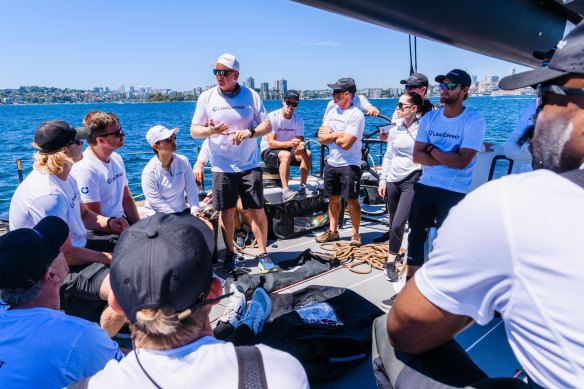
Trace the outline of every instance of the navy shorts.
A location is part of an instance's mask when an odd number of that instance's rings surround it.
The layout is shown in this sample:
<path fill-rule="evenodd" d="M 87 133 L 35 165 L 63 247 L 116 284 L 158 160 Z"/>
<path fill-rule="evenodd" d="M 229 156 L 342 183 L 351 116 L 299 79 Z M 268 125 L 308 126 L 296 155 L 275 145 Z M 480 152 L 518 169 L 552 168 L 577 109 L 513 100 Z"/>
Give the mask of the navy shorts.
<path fill-rule="evenodd" d="M 287 151 L 291 153 L 291 166 L 300 166 L 301 162 L 296 159 L 295 150 L 291 148 L 281 149 L 272 149 L 268 148 L 261 152 L 261 157 L 265 164 L 272 167 L 277 168 L 279 167 L 279 160 L 278 155 L 280 151 Z"/>
<path fill-rule="evenodd" d="M 240 172 L 229 173 L 225 172 L 212 172 L 212 186 L 213 208 L 218 211 L 230 209 L 236 207 L 238 197 L 241 197 L 242 203 L 244 209 L 262 209 L 264 206 L 264 202 L 262 176 L 262 171 L 260 167 Z"/>
<path fill-rule="evenodd" d="M 324 174 L 324 196 L 340 196 L 345 199 L 350 198 L 358 198 L 360 189 L 361 170 L 359 166 L 351 165 L 336 167 L 330 166 L 327 161 L 325 165 Z"/>

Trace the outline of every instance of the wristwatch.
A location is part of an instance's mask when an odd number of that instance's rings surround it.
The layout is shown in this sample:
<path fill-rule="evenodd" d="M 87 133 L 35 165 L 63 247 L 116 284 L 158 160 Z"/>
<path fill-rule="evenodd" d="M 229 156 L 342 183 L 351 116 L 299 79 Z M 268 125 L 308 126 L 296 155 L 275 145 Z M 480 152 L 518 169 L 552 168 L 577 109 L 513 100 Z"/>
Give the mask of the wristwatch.
<path fill-rule="evenodd" d="M 108 218 L 107 222 L 106 223 L 107 227 L 110 228 L 111 228 L 110 226 L 110 222 L 115 219 L 117 218 L 115 217 L 111 216 L 113 217 Z"/>
<path fill-rule="evenodd" d="M 250 137 L 251 138 L 253 138 L 256 132 L 254 128 L 250 128 L 247 130 L 249 130 L 251 134 Z"/>

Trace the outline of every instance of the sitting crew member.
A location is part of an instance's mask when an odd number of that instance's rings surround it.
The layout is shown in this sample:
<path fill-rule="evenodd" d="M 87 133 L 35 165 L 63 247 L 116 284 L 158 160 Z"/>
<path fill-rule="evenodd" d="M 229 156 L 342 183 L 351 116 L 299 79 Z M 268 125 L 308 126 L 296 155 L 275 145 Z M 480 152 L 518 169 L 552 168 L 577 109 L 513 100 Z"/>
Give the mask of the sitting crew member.
<path fill-rule="evenodd" d="M 89 389 L 96 388 L 160 387 L 165 388 L 238 388 L 243 377 L 257 379 L 260 386 L 262 378 L 269 388 L 308 388 L 307 377 L 300 363 L 287 353 L 262 345 L 246 350 L 214 338 L 209 317 L 212 306 L 224 298 L 220 280 L 214 276 L 211 255 L 214 244 L 213 234 L 202 221 L 187 214 L 156 214 L 132 226 L 121 236 L 114 253 L 111 282 L 113 293 L 110 303 L 115 309 L 125 313 L 130 320 L 135 349 L 120 362 L 111 360 L 103 370 L 76 385 L 86 384 Z M 255 320 L 244 320 L 243 325 L 256 334 L 267 317 L 269 298 L 259 305 L 260 295 L 254 297 L 249 311 L 264 313 Z M 244 359 L 252 357 L 252 363 L 242 365 L 238 352 L 244 352 Z"/>
<path fill-rule="evenodd" d="M 200 211 L 197 187 L 194 174 L 188 159 L 184 156 L 175 153 L 177 149 L 176 138 L 179 128 L 170 130 L 160 125 L 156 125 L 147 132 L 146 138 L 156 155 L 146 165 L 142 173 L 142 188 L 146 199 L 145 206 L 148 214 L 182 212 L 186 210 L 194 215 L 199 217 Z"/>
<path fill-rule="evenodd" d="M 76 179 L 81 195 L 81 199 L 88 209 L 98 214 L 109 217 L 125 217 L 130 225 L 138 221 L 139 217 L 137 208 L 128 186 L 126 171 L 122 158 L 115 151 L 123 146 L 125 134 L 122 129 L 117 115 L 98 111 L 92 111 L 86 115 L 83 121 L 84 125 L 90 129 L 91 133 L 87 139 L 89 146 L 84 152 L 84 159 L 74 167 L 70 174 Z M 113 228 L 105 232 L 88 231 L 88 240 L 100 240 L 109 241 L 114 244 L 122 230 Z"/>
<path fill-rule="evenodd" d="M 584 269 L 582 265 L 581 222 L 584 218 L 584 121 L 584 24 L 580 23 L 562 40 L 547 67 L 505 77 L 499 83 L 501 89 L 514 89 L 537 85 L 539 106 L 533 140 L 534 171 L 490 181 L 476 189 L 452 209 L 438 234 L 429 260 L 406 285 L 387 316 L 377 319 L 374 325 L 374 349 L 373 362 L 380 388 L 409 387 L 413 388 L 438 387 L 438 383 L 460 387 L 581 388 L 584 381 L 584 311 L 575 298 L 584 294 Z M 528 384 L 518 380 L 492 383 L 453 339 L 471 320 L 483 326 L 493 319 L 496 311 L 501 314 L 509 343 L 519 363 L 530 379 Z M 546 204 L 545 225 L 549 228 L 542 228 L 541 204 Z"/>
<path fill-rule="evenodd" d="M 318 138 L 320 143 L 329 146 L 329 153 L 324 170 L 324 194 L 329 198 L 329 212 L 330 228 L 323 234 L 317 237 L 316 241 L 320 243 L 336 241 L 340 239 L 338 231 L 338 220 L 341 209 L 341 196 L 348 202 L 352 227 L 352 235 L 350 244 L 354 246 L 361 246 L 361 237 L 358 232 L 361 218 L 361 210 L 358 197 L 360 188 L 361 168 L 361 140 L 365 124 L 363 113 L 357 108 L 352 103 L 356 90 L 356 86 L 352 78 L 341 78 L 334 84 L 327 84 L 333 89 L 332 94 L 337 107 L 328 113 L 324 120 L 324 124 L 319 130 Z"/>
<path fill-rule="evenodd" d="M 0 385 L 3 389 L 20 388 L 60 388 L 91 375 L 102 369 L 109 360 L 120 360 L 123 356 L 116 343 L 109 338 L 106 332 L 93 323 L 79 318 L 67 315 L 60 311 L 59 289 L 68 272 L 68 265 L 59 248 L 69 239 L 69 228 L 63 220 L 55 216 L 47 216 L 31 229 L 27 228 L 15 229 L 0 238 L 0 297 L 2 301 L 0 308 Z"/>
<path fill-rule="evenodd" d="M 283 107 L 270 113 L 269 117 L 272 127 L 272 132 L 262 138 L 260 146 L 262 160 L 268 165 L 279 169 L 280 176 L 283 190 L 282 197 L 283 202 L 289 201 L 301 196 L 306 195 L 306 185 L 309 171 L 312 163 L 310 150 L 306 150 L 306 144 L 304 140 L 304 123 L 302 119 L 294 113 L 299 103 L 300 95 L 296 90 L 288 90 L 284 96 L 282 103 Z M 300 166 L 300 190 L 297 192 L 289 188 L 288 183 L 290 175 L 290 165 Z"/>
<path fill-rule="evenodd" d="M 238 84 L 239 72 L 239 61 L 231 54 L 224 54 L 215 62 L 211 63 L 218 86 L 203 92 L 198 99 L 191 127 L 191 135 L 196 139 L 209 138 L 209 148 L 211 153 L 212 175 L 212 190 L 213 206 L 215 210 L 221 211 L 222 230 L 226 251 L 223 268 L 227 272 L 233 272 L 237 270 L 232 238 L 234 233 L 233 213 L 236 206 L 238 195 L 242 200 L 243 208 L 248 211 L 252 221 L 252 228 L 259 246 L 258 266 L 263 273 L 278 270 L 266 251 L 267 237 L 267 220 L 265 215 L 262 176 L 259 154 L 256 137 L 261 137 L 271 132 L 271 125 L 262 101 L 257 92 Z"/>
<path fill-rule="evenodd" d="M 75 129 L 63 121 L 49 121 L 41 124 L 35 132 L 33 146 L 39 150 L 34 157 L 36 161 L 33 166 L 33 170 L 18 187 L 11 200 L 9 216 L 11 230 L 19 228 L 31 228 L 43 218 L 50 215 L 59 217 L 69 225 L 70 237 L 66 240 L 61 249 L 70 268 L 61 290 L 64 295 L 95 301 L 106 300 L 110 292 L 108 266 L 111 260 L 111 254 L 102 250 L 106 245 L 109 250 L 110 245 L 100 241 L 87 241 L 85 229 L 96 230 L 116 229 L 123 230 L 128 226 L 124 218 L 108 218 L 91 211 L 81 202 L 77 183 L 70 173 L 72 166 L 84 157 L 81 140 L 89 136 L 89 130 L 85 127 Z M 124 318 L 107 306 L 101 316 L 100 325 L 113 337 L 123 324 Z"/>

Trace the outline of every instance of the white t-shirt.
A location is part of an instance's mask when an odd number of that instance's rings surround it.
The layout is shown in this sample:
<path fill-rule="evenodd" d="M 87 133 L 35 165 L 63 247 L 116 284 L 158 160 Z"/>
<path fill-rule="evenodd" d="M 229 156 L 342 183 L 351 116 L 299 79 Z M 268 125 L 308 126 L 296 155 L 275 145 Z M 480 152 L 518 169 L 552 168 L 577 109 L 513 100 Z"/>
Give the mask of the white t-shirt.
<path fill-rule="evenodd" d="M 207 336 L 185 346 L 170 350 L 158 350 L 142 349 L 138 350 L 140 362 L 143 367 L 157 384 L 164 388 L 216 388 L 229 389 L 238 387 L 238 363 L 233 344 L 223 342 Z M 291 355 L 264 345 L 258 345 L 261 350 L 268 388 L 288 389 L 309 388 L 306 374 L 300 363 Z M 89 380 L 88 389 L 102 388 L 113 389 L 117 388 L 152 387 L 151 382 L 137 363 L 135 351 L 126 356 L 121 362 L 110 361 L 103 370 L 98 373 Z"/>
<path fill-rule="evenodd" d="M 443 151 L 450 152 L 465 148 L 481 151 L 486 125 L 484 117 L 467 107 L 459 116 L 452 118 L 445 117 L 443 113 L 444 107 L 427 113 L 421 119 L 416 140 L 425 143 L 430 142 Z M 423 166 L 423 173 L 419 181 L 422 184 L 461 193 L 467 193 L 471 184 L 473 168 L 476 161 L 476 155 L 465 169 L 450 168 L 444 165 L 430 166 Z"/>
<path fill-rule="evenodd" d="M 122 159 L 119 154 L 113 152 L 108 163 L 100 161 L 88 147 L 83 153 L 84 157 L 81 161 L 77 162 L 72 169 L 71 174 L 77 181 L 83 203 L 97 202 L 101 202 L 101 214 L 110 217 L 120 217 L 124 215 L 124 211 L 122 202 L 123 198 L 124 189 L 128 184 L 125 167 Z"/>
<path fill-rule="evenodd" d="M 385 186 L 387 182 L 397 182 L 405 178 L 413 172 L 417 170 L 421 170 L 422 166 L 413 162 L 413 149 L 420 121 L 416 120 L 407 130 L 403 125 L 403 121 L 401 121 L 399 126 L 395 125 L 390 128 L 388 133 L 387 148 L 383 161 L 382 171 L 379 186 Z"/>
<path fill-rule="evenodd" d="M 287 142 L 298 136 L 304 136 L 304 122 L 299 116 L 294 113 L 290 119 L 286 119 L 282 114 L 281 109 L 272 112 L 268 115 L 272 126 L 272 134 L 275 134 L 275 140 L 282 142 Z M 260 148 L 262 152 L 269 147 L 267 135 L 261 138 Z"/>
<path fill-rule="evenodd" d="M 29 388 L 61 388 L 98 372 L 111 360 L 121 360 L 123 356 L 116 343 L 109 338 L 107 332 L 94 323 L 75 317 L 67 315 L 60 311 L 47 308 L 9 309 L 7 305 L 1 305 L 0 310 L 0 359 L 2 363 L 0 370 L 0 387 L 4 389 Z"/>
<path fill-rule="evenodd" d="M 159 213 L 168 213 L 181 212 L 187 208 L 192 206 L 192 210 L 200 211 L 197 187 L 193 171 L 187 157 L 175 153 L 168 171 L 164 169 L 158 157 L 154 156 L 147 164 L 142 173 L 142 188 L 146 198 L 145 207 L 148 214 Z M 188 201 L 188 205 L 185 199 L 185 195 Z"/>
<path fill-rule="evenodd" d="M 211 158 L 211 154 L 209 148 L 209 140 L 205 139 L 201 146 L 200 150 L 197 157 L 197 161 L 204 161 L 206 164 Z"/>
<path fill-rule="evenodd" d="M 529 149 L 530 141 L 526 141 L 523 145 L 519 146 L 517 142 L 520 137 L 523 136 L 527 128 L 533 124 L 532 119 L 536 112 L 536 101 L 534 101 L 526 108 L 515 129 L 510 135 L 505 144 L 504 148 L 505 156 L 513 160 L 519 165 L 518 173 L 528 172 L 533 170 L 532 163 L 532 155 Z"/>
<path fill-rule="evenodd" d="M 72 245 L 78 247 L 86 247 L 86 230 L 80 215 L 80 196 L 75 179 L 69 174 L 65 182 L 53 174 L 44 174 L 34 169 L 17 188 L 12 198 L 9 213 L 9 222 L 11 231 L 18 228 L 32 228 L 46 216 L 57 216 L 67 223 Z"/>
<path fill-rule="evenodd" d="M 361 140 L 364 128 L 365 122 L 363 113 L 356 107 L 352 106 L 344 110 L 337 106 L 325 116 L 324 125 L 329 127 L 334 132 L 343 131 L 357 138 L 351 147 L 347 150 L 343 150 L 334 142 L 329 144 L 329 153 L 327 163 L 331 166 L 336 167 L 352 165 L 360 166 L 361 158 Z"/>
<path fill-rule="evenodd" d="M 255 91 L 242 86 L 240 91 L 235 97 L 227 98 L 223 96 L 218 86 L 202 93 L 198 99 L 192 124 L 207 125 L 212 118 L 216 126 L 223 122 L 229 126 L 228 132 L 253 128 L 261 123 L 269 120 L 261 98 Z M 212 171 L 221 172 L 239 172 L 258 167 L 260 163 L 260 157 L 256 138 L 245 139 L 239 146 L 231 144 L 232 135 L 225 135 L 215 134 L 209 137 L 209 148 L 211 152 L 211 159 Z"/>
<path fill-rule="evenodd" d="M 352 101 L 353 105 L 362 111 L 365 111 L 367 107 L 371 106 L 371 104 L 367 99 L 365 96 L 359 95 L 355 95 Z M 331 111 L 335 108 L 338 107 L 334 102 L 334 100 L 331 100 L 327 105 L 325 112 L 323 116 L 324 118 Z"/>
<path fill-rule="evenodd" d="M 581 222 L 584 218 L 584 189 L 566 179 L 547 170 L 538 171 L 505 177 L 485 184 L 472 192 L 452 209 L 438 233 L 428 262 L 415 274 L 415 282 L 419 290 L 430 302 L 453 314 L 469 316 L 483 326 L 493 318 L 495 310 L 502 314 L 509 342 L 520 364 L 539 385 L 546 387 L 569 388 L 581 387 L 584 382 L 584 310 L 581 298 L 584 294 L 584 275 Z"/>

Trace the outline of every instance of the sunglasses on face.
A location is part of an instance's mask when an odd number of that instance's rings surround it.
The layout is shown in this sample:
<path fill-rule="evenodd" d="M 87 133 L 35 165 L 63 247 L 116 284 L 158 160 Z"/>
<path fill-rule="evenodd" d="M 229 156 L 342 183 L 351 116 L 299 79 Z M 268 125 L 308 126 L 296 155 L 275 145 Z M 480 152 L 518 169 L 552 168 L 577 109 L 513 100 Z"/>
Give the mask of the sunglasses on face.
<path fill-rule="evenodd" d="M 159 141 L 158 143 L 162 142 L 169 143 L 169 144 L 175 142 L 176 140 L 176 135 L 172 134 L 174 135 L 171 135 L 170 137 Z"/>
<path fill-rule="evenodd" d="M 341 90 L 335 89 L 337 90 L 333 90 L 332 95 L 340 94 L 345 92 L 347 91 Z"/>
<path fill-rule="evenodd" d="M 213 74 L 217 76 L 218 75 L 225 77 L 230 73 L 235 71 L 233 70 L 227 70 L 213 69 Z"/>
<path fill-rule="evenodd" d="M 106 137 L 110 135 L 113 135 L 119 138 L 121 138 L 124 134 L 121 126 L 120 129 L 114 132 L 112 132 L 100 135 L 97 137 Z"/>
<path fill-rule="evenodd" d="M 565 87 L 557 85 L 549 85 L 544 87 L 539 84 L 536 89 L 536 113 L 532 119 L 535 123 L 537 116 L 541 111 L 543 107 L 545 95 L 551 93 L 559 95 L 569 96 L 580 95 L 584 95 L 584 89 L 579 88 L 575 88 Z"/>
<path fill-rule="evenodd" d="M 458 86 L 462 86 L 461 84 L 453 83 L 440 83 L 439 85 L 441 90 L 445 88 L 450 91 L 455 90 Z"/>
<path fill-rule="evenodd" d="M 398 109 L 402 109 L 411 107 L 414 105 L 410 104 L 405 104 L 401 102 L 398 102 L 397 107 Z"/>
<path fill-rule="evenodd" d="M 295 103 L 291 101 L 286 100 L 288 101 L 285 101 L 286 105 L 294 107 L 297 107 L 299 103 L 297 102 Z"/>
<path fill-rule="evenodd" d="M 76 140 L 74 139 L 67 143 L 66 147 L 74 144 L 78 145 L 82 145 L 82 140 Z"/>
<path fill-rule="evenodd" d="M 415 85 L 405 85 L 405 89 L 406 91 L 409 90 L 418 89 L 422 87 Z"/>

